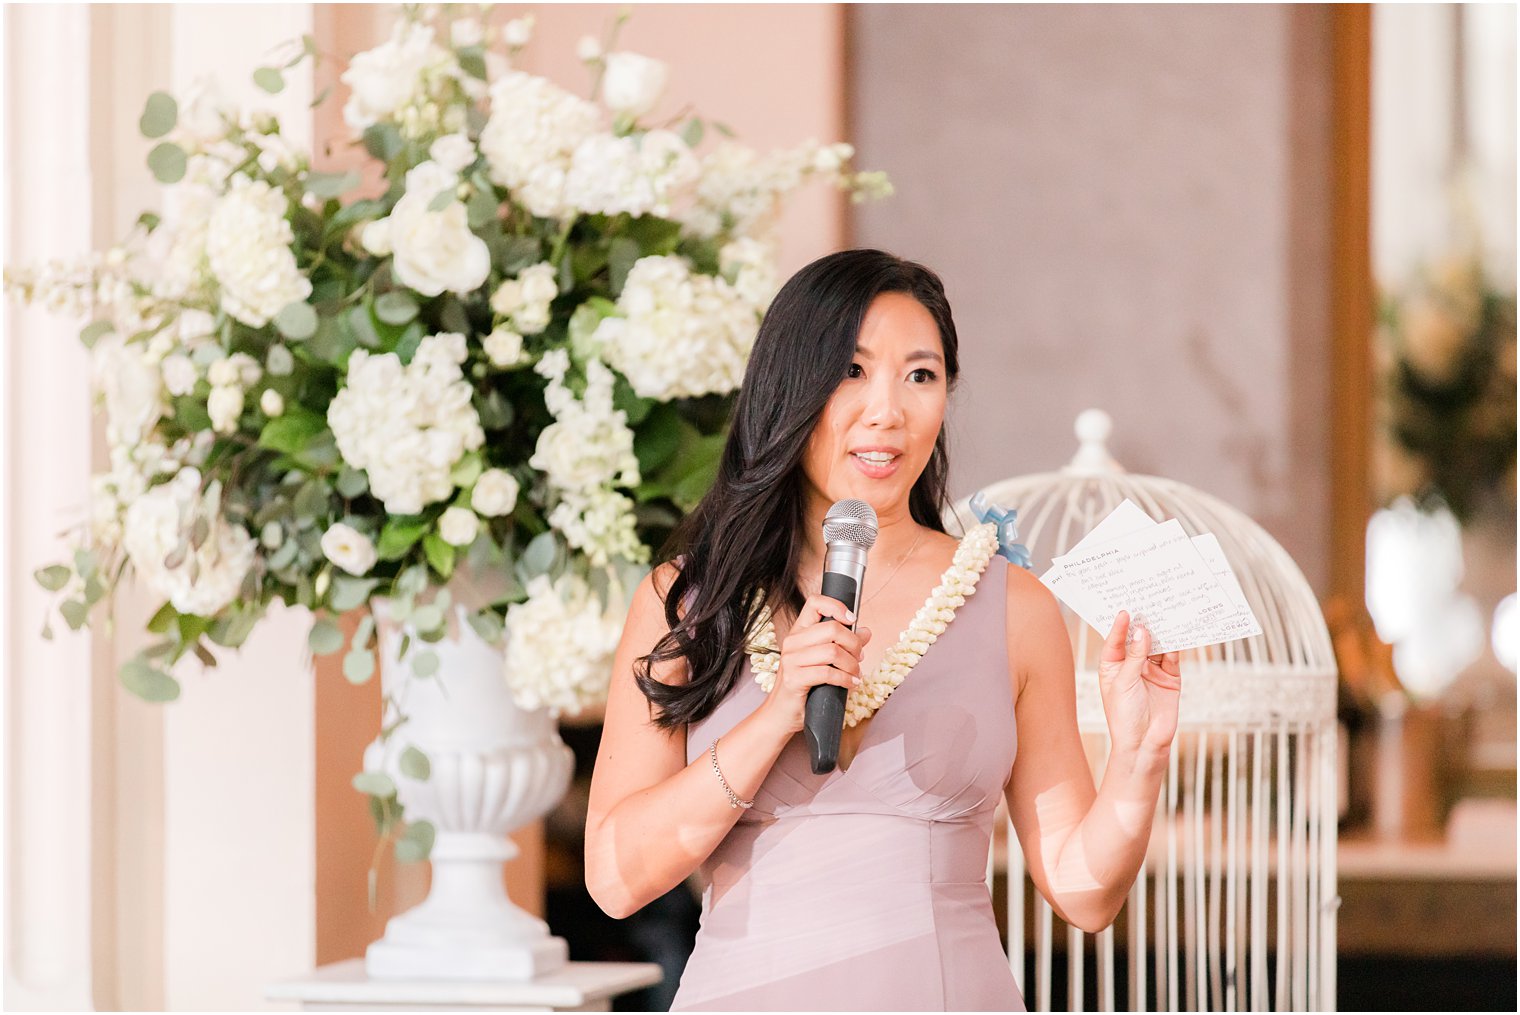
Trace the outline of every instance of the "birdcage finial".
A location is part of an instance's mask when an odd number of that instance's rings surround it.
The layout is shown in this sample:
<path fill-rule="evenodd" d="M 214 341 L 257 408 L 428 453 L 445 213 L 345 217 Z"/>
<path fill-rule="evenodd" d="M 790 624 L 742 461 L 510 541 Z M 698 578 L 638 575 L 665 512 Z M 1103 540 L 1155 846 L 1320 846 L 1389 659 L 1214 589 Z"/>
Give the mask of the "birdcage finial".
<path fill-rule="evenodd" d="M 1068 474 L 1088 474 L 1121 473 L 1125 471 L 1112 457 L 1107 450 L 1106 442 L 1112 430 L 1112 419 L 1104 410 L 1092 408 L 1083 411 L 1077 417 L 1074 428 L 1080 444 L 1077 454 L 1061 471 Z"/>

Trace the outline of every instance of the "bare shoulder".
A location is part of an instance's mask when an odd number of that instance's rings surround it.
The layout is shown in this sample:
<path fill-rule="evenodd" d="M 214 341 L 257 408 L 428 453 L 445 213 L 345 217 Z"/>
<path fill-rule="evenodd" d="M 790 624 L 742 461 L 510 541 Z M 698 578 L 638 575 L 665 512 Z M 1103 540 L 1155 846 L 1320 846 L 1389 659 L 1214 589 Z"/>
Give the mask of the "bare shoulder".
<path fill-rule="evenodd" d="M 1022 567 L 1010 565 L 1006 568 L 1007 598 L 1007 633 L 1010 668 L 1016 683 L 1016 695 L 1022 695 L 1032 675 L 1052 672 L 1071 665 L 1071 650 L 1065 622 L 1061 614 L 1058 601 L 1049 589 L 1036 575 Z"/>
<path fill-rule="evenodd" d="M 673 583 L 681 570 L 676 562 L 667 562 L 656 567 L 642 579 L 632 598 L 618 654 L 618 661 L 631 666 L 634 661 L 650 654 L 671 629 L 666 614 L 666 603 Z M 687 669 L 679 659 L 653 663 L 649 675 L 665 683 L 685 683 Z"/>

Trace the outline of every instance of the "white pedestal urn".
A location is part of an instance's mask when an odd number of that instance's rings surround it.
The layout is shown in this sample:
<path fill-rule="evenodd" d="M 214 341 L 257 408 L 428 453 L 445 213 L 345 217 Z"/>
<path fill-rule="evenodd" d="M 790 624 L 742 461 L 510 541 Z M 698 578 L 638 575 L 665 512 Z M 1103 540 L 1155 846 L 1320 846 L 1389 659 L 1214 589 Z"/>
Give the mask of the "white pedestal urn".
<path fill-rule="evenodd" d="M 550 934 L 546 923 L 514 906 L 504 890 L 502 866 L 518 852 L 507 834 L 548 813 L 567 790 L 573 769 L 573 752 L 559 739 L 555 722 L 545 710 L 525 711 L 516 705 L 503 677 L 503 649 L 484 641 L 465 620 L 465 604 L 450 606 L 449 636 L 431 645 L 412 637 L 409 652 L 431 649 L 440 657 L 436 675 L 415 677 L 409 659 L 395 659 L 405 627 L 388 621 L 384 603 L 376 603 L 382 687 L 408 718 L 383 744 L 378 739 L 365 750 L 365 769 L 391 775 L 407 819 L 426 819 L 435 826 L 430 893 L 422 903 L 388 921 L 384 937 L 367 947 L 365 967 L 370 978 L 528 980 L 566 964 L 567 942 Z M 415 746 L 430 759 L 430 776 L 425 780 L 408 778 L 397 763 L 408 746 Z"/>

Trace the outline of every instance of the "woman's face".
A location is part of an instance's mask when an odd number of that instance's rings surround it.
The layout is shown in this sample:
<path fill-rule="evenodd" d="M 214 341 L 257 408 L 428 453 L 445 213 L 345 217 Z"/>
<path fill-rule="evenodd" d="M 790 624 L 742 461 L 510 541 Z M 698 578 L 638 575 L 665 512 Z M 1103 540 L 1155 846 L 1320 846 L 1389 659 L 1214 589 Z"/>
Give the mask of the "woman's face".
<path fill-rule="evenodd" d="M 878 295 L 868 308 L 858 336 L 854 361 L 825 407 L 804 451 L 803 466 L 810 498 L 827 506 L 840 499 L 857 498 L 870 504 L 884 522 L 907 514 L 909 493 L 930 458 L 943 423 L 948 391 L 941 336 L 932 315 L 908 293 L 889 292 Z"/>

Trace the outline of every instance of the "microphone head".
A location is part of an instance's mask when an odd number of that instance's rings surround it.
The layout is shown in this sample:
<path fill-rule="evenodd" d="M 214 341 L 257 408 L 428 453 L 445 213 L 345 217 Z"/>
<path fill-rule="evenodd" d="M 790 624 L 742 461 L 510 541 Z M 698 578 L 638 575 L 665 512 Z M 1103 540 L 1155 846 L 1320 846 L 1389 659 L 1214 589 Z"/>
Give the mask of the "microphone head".
<path fill-rule="evenodd" d="M 874 509 L 867 503 L 858 499 L 845 499 L 836 502 L 827 513 L 822 526 L 825 544 L 848 543 L 869 551 L 874 544 L 878 533 L 878 520 Z"/>

